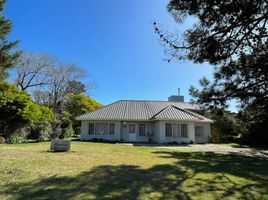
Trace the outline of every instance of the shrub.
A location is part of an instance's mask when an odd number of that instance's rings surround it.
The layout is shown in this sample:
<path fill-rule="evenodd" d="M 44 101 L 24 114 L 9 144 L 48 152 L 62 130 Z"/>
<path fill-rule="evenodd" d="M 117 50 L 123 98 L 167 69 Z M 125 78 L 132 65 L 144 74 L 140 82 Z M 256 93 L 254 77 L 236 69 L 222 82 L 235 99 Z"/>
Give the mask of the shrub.
<path fill-rule="evenodd" d="M 12 135 L 11 135 L 7 142 L 11 144 L 19 144 L 25 142 L 26 138 L 25 140 L 25 137 L 17 133 L 16 133 Z"/>
<path fill-rule="evenodd" d="M 51 124 L 52 131 L 50 135 L 50 139 L 55 139 L 59 137 L 59 136 L 62 132 L 62 130 L 60 126 L 61 124 L 60 120 L 56 119 L 52 121 Z"/>
<path fill-rule="evenodd" d="M 30 135 L 29 134 L 28 139 L 34 139 L 32 140 L 42 141 L 49 140 L 51 137 L 52 132 L 52 128 L 51 124 L 47 121 L 42 121 L 38 122 L 33 125 L 32 124 Z"/>

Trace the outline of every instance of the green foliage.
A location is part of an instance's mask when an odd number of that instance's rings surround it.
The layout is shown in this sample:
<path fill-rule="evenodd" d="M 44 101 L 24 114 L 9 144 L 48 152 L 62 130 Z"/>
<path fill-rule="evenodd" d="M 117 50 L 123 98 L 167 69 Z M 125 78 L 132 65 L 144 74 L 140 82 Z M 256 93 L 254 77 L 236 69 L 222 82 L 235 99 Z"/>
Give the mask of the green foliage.
<path fill-rule="evenodd" d="M 79 81 L 71 80 L 72 81 L 68 81 L 68 85 L 66 89 L 66 93 L 69 94 L 67 93 L 79 94 L 84 93 L 86 92 L 85 87 L 85 85 Z"/>
<path fill-rule="evenodd" d="M 31 139 L 39 141 L 43 141 L 51 139 L 52 132 L 52 128 L 51 123 L 45 120 L 46 121 L 39 121 L 32 125 L 31 128 L 31 132 L 29 136 L 28 135 L 28 139 Z"/>
<path fill-rule="evenodd" d="M 76 121 L 75 118 L 76 117 L 80 115 L 102 107 L 102 105 L 93 99 L 89 97 L 82 93 L 78 94 L 69 93 L 66 98 L 63 105 L 63 110 L 68 113 L 69 113 L 72 124 L 73 130 L 75 134 L 79 134 L 80 132 L 80 122 Z"/>
<path fill-rule="evenodd" d="M 11 135 L 8 141 L 8 143 L 13 144 L 19 144 L 25 142 L 25 137 L 21 135 L 18 133 L 19 134 L 15 134 Z"/>
<path fill-rule="evenodd" d="M 30 96 L 27 93 L 19 91 L 15 86 L 7 83 L 1 82 L 0 85 L 0 127 L 3 132 L 4 136 L 8 137 L 15 131 L 32 123 L 38 122 L 41 118 L 44 110 L 44 113 L 49 113 L 46 108 L 42 108 L 43 111 L 39 108 L 39 106 L 32 101 Z M 48 114 L 49 118 L 51 116 Z"/>
<path fill-rule="evenodd" d="M 61 129 L 61 133 L 59 137 L 62 139 L 66 137 L 71 137 L 73 134 L 74 133 L 72 125 L 71 116 L 69 113 L 65 112 L 64 111 L 60 117 L 61 125 L 60 124 Z"/>
<path fill-rule="evenodd" d="M 46 106 L 39 106 L 39 108 L 41 112 L 41 120 L 51 122 L 55 117 L 54 113 L 53 113 L 52 109 L 51 109 Z"/>
<path fill-rule="evenodd" d="M 51 136 L 50 134 L 50 139 L 55 139 L 59 137 L 59 136 L 62 132 L 62 130 L 60 126 L 61 126 L 61 122 L 60 120 L 55 118 L 51 123 L 52 129 Z"/>
<path fill-rule="evenodd" d="M 14 52 L 14 48 L 17 44 L 17 42 L 11 42 L 7 41 L 8 34 L 10 33 L 12 29 L 12 25 L 10 21 L 6 19 L 3 15 L 3 11 L 6 1 L 4 0 L 0 0 L 0 81 L 2 81 L 5 79 L 6 75 L 6 70 L 14 66 L 15 63 L 20 54 L 20 52 Z"/>
<path fill-rule="evenodd" d="M 238 137 L 237 131 L 236 128 L 237 127 L 236 123 L 237 123 L 235 118 L 236 114 L 221 110 L 214 110 L 211 112 L 207 112 L 206 115 L 208 117 L 214 121 L 214 123 L 212 123 L 211 128 L 212 142 L 217 143 L 223 143 L 230 142 L 234 141 L 236 137 Z"/>
<path fill-rule="evenodd" d="M 89 97 L 84 94 L 75 94 L 71 93 L 67 95 L 67 96 L 63 106 L 63 110 L 69 113 L 73 118 L 80 115 L 91 111 L 102 107 L 102 105 L 93 99 Z"/>
<path fill-rule="evenodd" d="M 197 23 L 193 27 L 186 30 L 182 40 L 174 40 L 162 33 L 155 23 L 155 29 L 164 43 L 171 57 L 179 59 L 186 57 L 192 61 L 201 63 L 206 62 L 215 65 L 214 80 L 210 82 L 205 78 L 200 81 L 201 91 L 191 86 L 190 93 L 195 99 L 194 100 L 209 109 L 220 108 L 226 108 L 229 100 L 236 100 L 241 106 L 240 123 L 237 123 L 237 131 L 241 132 L 243 138 L 248 138 L 243 141 L 250 141 L 254 143 L 262 142 L 263 144 L 268 142 L 268 137 L 266 136 L 268 116 L 267 117 L 268 105 L 268 36 L 267 15 L 268 5 L 267 1 L 262 0 L 240 1 L 225 1 L 221 0 L 217 1 L 197 0 L 192 1 L 184 0 L 170 0 L 168 10 L 179 23 L 183 22 L 186 17 L 192 16 L 198 19 Z M 227 120 L 223 118 L 218 121 Z M 219 128 L 222 125 L 218 124 Z"/>
<path fill-rule="evenodd" d="M 268 5 L 267 1 L 263 0 L 237 1 L 230 1 L 220 0 L 216 1 L 200 0 L 170 0 L 167 8 L 177 23 L 183 23 L 188 16 L 194 17 L 197 21 L 191 28 L 188 28 L 181 36 L 182 40 L 179 40 L 178 37 L 174 38 L 176 34 L 163 33 L 155 24 L 155 29 L 166 48 L 166 53 L 171 57 L 168 59 L 180 59 L 187 58 L 196 62 L 207 62 L 214 64 L 223 63 L 239 56 L 241 52 L 246 53 L 252 52 L 257 46 L 267 43 L 267 34 L 268 30 L 267 25 L 267 15 Z"/>

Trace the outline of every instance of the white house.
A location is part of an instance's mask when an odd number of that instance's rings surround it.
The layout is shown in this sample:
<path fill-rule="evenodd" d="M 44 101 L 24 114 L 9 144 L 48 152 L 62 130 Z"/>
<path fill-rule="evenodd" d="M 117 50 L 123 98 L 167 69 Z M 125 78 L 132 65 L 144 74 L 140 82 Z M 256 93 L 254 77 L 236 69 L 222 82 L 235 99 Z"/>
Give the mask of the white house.
<path fill-rule="evenodd" d="M 168 101 L 155 101 L 133 100 L 120 100 L 96 110 L 78 117 L 76 119 L 81 121 L 81 140 L 91 140 L 95 138 L 114 141 L 135 142 L 174 143 L 172 142 L 183 143 L 205 143 L 209 142 L 210 134 L 210 125 L 213 121 L 195 112 L 201 109 L 198 105 L 184 102 Z"/>

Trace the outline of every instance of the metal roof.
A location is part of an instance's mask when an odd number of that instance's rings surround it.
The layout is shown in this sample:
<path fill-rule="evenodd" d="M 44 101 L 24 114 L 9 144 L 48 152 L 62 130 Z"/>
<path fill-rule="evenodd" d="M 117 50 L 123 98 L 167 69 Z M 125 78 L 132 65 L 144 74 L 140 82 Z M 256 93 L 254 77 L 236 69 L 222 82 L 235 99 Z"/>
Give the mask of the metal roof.
<path fill-rule="evenodd" d="M 167 107 L 151 118 L 151 119 L 164 120 L 179 120 L 177 119 L 188 121 L 200 121 L 207 122 L 211 122 L 213 121 L 203 116 L 193 112 L 187 110 L 181 109 L 172 105 Z"/>
<path fill-rule="evenodd" d="M 157 101 L 135 100 L 120 100 L 96 110 L 90 112 L 77 117 L 76 120 L 159 120 L 163 119 L 178 120 L 192 120 L 196 121 L 213 122 L 206 118 L 191 111 L 201 110 L 197 104 L 182 102 Z"/>

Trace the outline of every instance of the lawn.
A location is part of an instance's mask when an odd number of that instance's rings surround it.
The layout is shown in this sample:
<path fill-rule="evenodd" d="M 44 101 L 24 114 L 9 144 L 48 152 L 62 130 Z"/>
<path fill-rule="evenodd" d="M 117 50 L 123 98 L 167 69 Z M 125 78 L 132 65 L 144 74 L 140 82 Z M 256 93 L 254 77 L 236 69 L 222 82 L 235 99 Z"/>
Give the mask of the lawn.
<path fill-rule="evenodd" d="M 0 199 L 39 199 L 125 199 L 222 199 L 268 199 L 268 160 L 255 158 L 220 155 L 212 153 L 202 153 L 144 147 L 136 147 L 119 144 L 107 144 L 72 141 L 72 152 L 62 153 L 56 153 L 48 152 L 50 143 L 46 142 L 15 145 L 0 145 Z"/>

